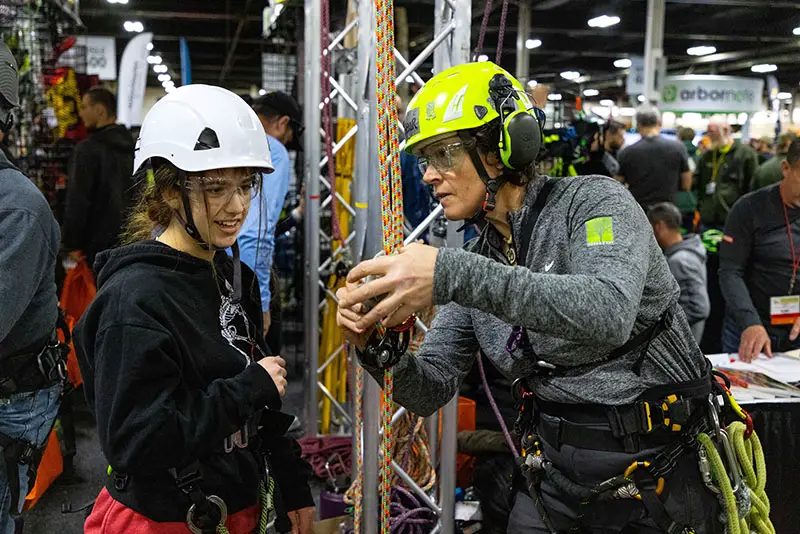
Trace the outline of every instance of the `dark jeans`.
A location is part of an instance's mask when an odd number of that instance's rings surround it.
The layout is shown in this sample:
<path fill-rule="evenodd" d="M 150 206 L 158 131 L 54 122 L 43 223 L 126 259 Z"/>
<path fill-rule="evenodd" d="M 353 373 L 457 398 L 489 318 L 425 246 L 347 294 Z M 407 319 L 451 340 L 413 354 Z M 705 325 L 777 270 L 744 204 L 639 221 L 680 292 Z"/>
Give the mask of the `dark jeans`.
<path fill-rule="evenodd" d="M 0 431 L 12 438 L 24 440 L 36 444 L 40 449 L 44 447 L 57 415 L 62 386 L 58 384 L 49 388 L 36 391 L 15 394 L 7 398 L 0 398 Z M 7 466 L 0 453 L 0 534 L 13 534 L 15 530 L 14 520 L 9 516 L 21 514 L 25 498 L 30 489 L 27 474 L 27 466 L 19 464 L 12 466 Z M 7 468 L 17 469 L 20 482 L 19 502 L 11 503 L 11 490 L 8 485 Z"/>
<path fill-rule="evenodd" d="M 554 526 L 557 530 L 566 532 L 575 525 L 579 514 L 583 513 L 582 524 L 590 533 L 643 533 L 652 534 L 664 532 L 649 516 L 641 500 L 623 499 L 583 507 L 572 497 L 562 493 L 546 479 L 541 484 L 544 507 Z M 716 496 L 706 489 L 701 480 L 696 453 L 692 451 L 679 458 L 677 468 L 666 478 L 664 493 L 659 497 L 674 522 L 694 528 L 697 534 L 721 534 L 724 530 L 717 520 L 719 505 Z M 542 451 L 546 458 L 567 477 L 584 485 L 590 486 L 621 474 L 634 460 L 649 460 L 658 449 L 644 450 L 635 454 L 580 449 L 567 445 L 562 445 L 559 451 L 542 440 Z M 526 492 L 519 492 L 509 519 L 507 534 L 550 534 L 539 514 L 534 501 Z M 542 414 L 542 422 L 549 418 L 553 422 L 558 420 Z"/>

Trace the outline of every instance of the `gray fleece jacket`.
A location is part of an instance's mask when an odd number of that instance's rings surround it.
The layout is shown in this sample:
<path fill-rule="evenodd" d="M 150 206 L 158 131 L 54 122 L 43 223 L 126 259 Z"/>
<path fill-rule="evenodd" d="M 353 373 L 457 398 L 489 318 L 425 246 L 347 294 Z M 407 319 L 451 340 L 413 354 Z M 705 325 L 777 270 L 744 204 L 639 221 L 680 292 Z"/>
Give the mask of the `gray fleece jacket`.
<path fill-rule="evenodd" d="M 695 333 L 695 338 L 702 334 L 705 322 L 710 313 L 710 302 L 708 294 L 707 283 L 706 261 L 707 257 L 706 250 L 699 236 L 694 234 L 688 234 L 683 240 L 664 250 L 668 265 L 680 288 L 680 294 L 679 303 Z"/>
<path fill-rule="evenodd" d="M 417 355 L 406 354 L 394 368 L 396 402 L 425 417 L 448 402 L 457 392 L 480 349 L 509 380 L 532 375 L 538 359 L 568 367 L 594 362 L 627 342 L 629 338 L 656 322 L 669 307 L 675 314 L 668 328 L 650 344 L 640 366 L 636 365 L 640 350 L 587 368 L 569 370 L 564 376 L 533 379 L 536 395 L 552 402 L 618 405 L 629 403 L 650 387 L 698 379 L 706 362 L 678 305 L 679 289 L 655 240 L 645 214 L 627 190 L 613 179 L 595 175 L 558 180 L 537 222 L 523 266 L 508 266 L 501 251 L 501 235 L 489 224 L 467 249 L 441 249 L 437 256 L 434 279 L 434 302 L 440 307 Z M 509 216 L 517 251 L 528 215 L 547 177 L 540 177 L 529 183 L 523 207 Z M 520 349 L 509 355 L 505 346 L 514 325 L 525 326 L 536 357 Z M 379 380 L 381 374 L 372 369 L 371 374 Z"/>

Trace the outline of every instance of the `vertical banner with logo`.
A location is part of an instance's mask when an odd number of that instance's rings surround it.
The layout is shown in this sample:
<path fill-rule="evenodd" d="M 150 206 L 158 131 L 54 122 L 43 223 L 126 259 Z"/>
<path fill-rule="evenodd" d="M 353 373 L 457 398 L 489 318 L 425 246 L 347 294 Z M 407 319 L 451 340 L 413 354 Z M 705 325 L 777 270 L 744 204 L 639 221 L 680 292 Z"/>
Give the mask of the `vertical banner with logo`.
<path fill-rule="evenodd" d="M 645 93 L 644 80 L 644 58 L 641 56 L 630 56 L 631 66 L 627 79 L 626 90 L 627 95 L 636 96 Z"/>
<path fill-rule="evenodd" d="M 762 106 L 762 98 L 764 87 L 764 81 L 760 79 L 728 76 L 708 75 L 667 76 L 662 92 L 661 105 L 663 110 L 678 112 L 719 113 L 752 113 L 760 110 Z"/>
<path fill-rule="evenodd" d="M 118 94 L 118 122 L 128 127 L 141 125 L 141 112 L 143 104 L 149 65 L 147 61 L 148 52 L 147 45 L 152 41 L 153 33 L 143 33 L 133 37 L 124 50 L 119 69 Z"/>
<path fill-rule="evenodd" d="M 182 85 L 190 85 L 192 82 L 191 63 L 190 58 L 189 48 L 185 38 L 181 36 L 180 41 L 181 74 L 182 80 Z"/>

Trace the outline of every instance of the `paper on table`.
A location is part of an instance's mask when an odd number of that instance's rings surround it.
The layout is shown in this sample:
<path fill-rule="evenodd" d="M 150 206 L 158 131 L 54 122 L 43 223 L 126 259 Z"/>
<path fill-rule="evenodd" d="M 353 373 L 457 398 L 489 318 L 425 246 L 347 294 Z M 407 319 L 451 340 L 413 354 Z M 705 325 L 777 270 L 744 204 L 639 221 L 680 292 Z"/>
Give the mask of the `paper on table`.
<path fill-rule="evenodd" d="M 777 354 L 774 358 L 770 358 L 762 354 L 753 363 L 747 363 L 739 361 L 736 354 L 716 354 L 707 356 L 715 367 L 724 367 L 739 370 L 756 371 L 761 372 L 774 379 L 782 382 L 793 383 L 800 381 L 800 363 L 795 359 L 782 354 Z"/>

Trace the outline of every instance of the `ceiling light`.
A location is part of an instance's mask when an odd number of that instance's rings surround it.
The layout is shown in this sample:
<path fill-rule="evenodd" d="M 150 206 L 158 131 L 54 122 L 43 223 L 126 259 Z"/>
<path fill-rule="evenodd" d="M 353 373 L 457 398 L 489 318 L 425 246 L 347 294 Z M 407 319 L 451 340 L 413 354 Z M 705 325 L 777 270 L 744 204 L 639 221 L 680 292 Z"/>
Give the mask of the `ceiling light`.
<path fill-rule="evenodd" d="M 695 46 L 687 49 L 687 54 L 693 56 L 703 56 L 712 54 L 716 53 L 717 49 L 713 46 Z"/>
<path fill-rule="evenodd" d="M 123 25 L 124 29 L 128 32 L 136 33 L 140 33 L 145 29 L 142 23 L 138 21 L 125 21 Z"/>
<path fill-rule="evenodd" d="M 407 76 L 406 81 L 406 83 L 411 84 L 413 84 L 415 80 L 414 80 L 413 76 Z"/>
<path fill-rule="evenodd" d="M 793 29 L 793 34 L 799 36 L 800 36 L 800 26 Z"/>
<path fill-rule="evenodd" d="M 777 95 L 777 99 L 782 100 L 791 100 L 792 98 L 792 94 L 788 92 L 779 92 Z"/>
<path fill-rule="evenodd" d="M 153 67 L 153 71 L 158 74 L 162 74 L 167 72 L 169 70 L 167 66 L 162 64 L 158 65 L 154 65 Z"/>
<path fill-rule="evenodd" d="M 779 70 L 775 64 L 758 64 L 751 67 L 751 71 L 757 73 L 764 73 L 773 72 Z"/>
<path fill-rule="evenodd" d="M 620 17 L 616 16 L 602 15 L 588 20 L 588 24 L 590 27 L 601 28 L 606 28 L 617 24 L 621 21 Z"/>
<path fill-rule="evenodd" d="M 573 71 L 563 71 L 565 72 L 561 72 L 560 76 L 565 79 L 570 80 L 575 80 L 579 78 L 580 78 L 581 74 L 579 72 Z"/>
<path fill-rule="evenodd" d="M 161 64 L 163 60 L 161 56 L 151 55 L 150 54 L 147 58 L 147 62 L 150 64 L 154 64 L 156 65 Z"/>
<path fill-rule="evenodd" d="M 174 87 L 175 85 L 174 81 L 170 80 L 162 82 L 162 86 L 165 88 L 170 87 Z"/>
<path fill-rule="evenodd" d="M 158 76 L 158 80 L 161 82 L 165 82 L 171 80 L 171 76 L 168 74 L 159 74 Z"/>
<path fill-rule="evenodd" d="M 529 88 L 535 88 L 538 84 L 539 83 L 535 80 L 529 80 L 527 85 L 528 85 Z"/>
<path fill-rule="evenodd" d="M 553 93 L 555 94 L 549 94 L 547 98 L 551 101 L 561 101 L 563 97 L 562 96 L 562 95 L 558 93 Z"/>
<path fill-rule="evenodd" d="M 267 94 L 267 91 L 263 88 L 259 90 L 258 93 L 261 96 L 263 96 Z"/>
<path fill-rule="evenodd" d="M 604 99 L 600 101 L 601 106 L 610 107 L 614 106 L 615 102 L 613 100 L 609 99 Z"/>
<path fill-rule="evenodd" d="M 619 59 L 614 61 L 614 67 L 623 69 L 626 68 L 630 68 L 632 65 L 632 60 L 627 58 L 622 58 L 624 59 Z"/>
<path fill-rule="evenodd" d="M 542 45 L 542 41 L 538 39 L 527 39 L 525 45 L 527 49 L 534 49 L 539 47 Z"/>
<path fill-rule="evenodd" d="M 176 90 L 175 86 L 169 86 L 164 88 L 166 92 L 166 93 L 170 93 Z"/>
<path fill-rule="evenodd" d="M 489 60 L 488 56 L 484 54 L 478 56 L 478 62 L 485 62 Z"/>
<path fill-rule="evenodd" d="M 107 0 L 108 3 L 113 4 L 128 4 L 128 0 Z"/>
<path fill-rule="evenodd" d="M 644 95 L 638 95 L 637 99 L 638 99 L 639 102 L 643 103 L 647 100 L 646 99 Z"/>
<path fill-rule="evenodd" d="M 146 48 L 148 51 L 152 51 L 154 47 L 153 43 L 151 42 L 146 45 Z"/>
<path fill-rule="evenodd" d="M 599 95 L 599 90 L 595 89 L 587 89 L 583 91 L 583 95 L 587 97 L 594 97 Z"/>

